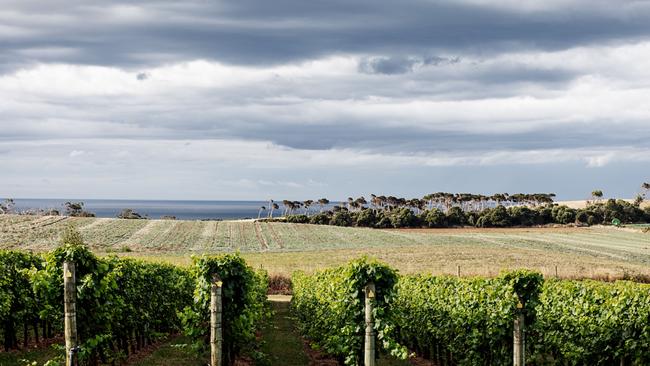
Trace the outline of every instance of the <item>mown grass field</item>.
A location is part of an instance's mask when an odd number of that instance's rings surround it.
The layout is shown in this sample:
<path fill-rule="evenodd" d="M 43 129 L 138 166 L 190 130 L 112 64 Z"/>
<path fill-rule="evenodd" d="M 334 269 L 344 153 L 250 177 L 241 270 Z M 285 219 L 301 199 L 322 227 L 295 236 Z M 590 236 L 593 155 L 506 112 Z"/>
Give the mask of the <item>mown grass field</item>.
<path fill-rule="evenodd" d="M 98 253 L 111 253 L 183 264 L 191 262 L 190 254 L 229 252 L 239 251 L 253 266 L 261 266 L 273 273 L 289 273 L 297 269 L 309 271 L 340 264 L 364 254 L 382 259 L 405 273 L 424 272 L 455 274 L 460 264 L 462 274 L 497 274 L 501 269 L 523 267 L 536 269 L 553 276 L 557 265 L 559 275 L 565 277 L 621 277 L 625 273 L 650 275 L 650 233 L 644 233 L 642 228 L 545 228 L 499 229 L 438 229 L 388 230 L 245 221 L 201 221 L 133 220 L 23 216 L 0 216 L 0 249 L 50 250 L 58 244 L 60 232 L 69 224 L 79 229 L 88 245 Z"/>

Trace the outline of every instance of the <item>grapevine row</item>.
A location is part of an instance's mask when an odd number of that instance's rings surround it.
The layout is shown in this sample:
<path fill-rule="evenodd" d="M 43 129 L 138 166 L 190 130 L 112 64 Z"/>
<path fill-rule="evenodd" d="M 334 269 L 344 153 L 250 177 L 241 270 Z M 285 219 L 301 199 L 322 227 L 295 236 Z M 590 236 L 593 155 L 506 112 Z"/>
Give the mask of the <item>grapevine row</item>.
<path fill-rule="evenodd" d="M 214 274 L 220 275 L 224 283 L 223 295 L 225 348 L 224 365 L 232 364 L 236 358 L 253 339 L 256 330 L 269 311 L 265 299 L 267 276 L 263 273 L 254 272 L 238 255 L 194 258 L 194 266 L 188 269 L 166 264 L 153 263 L 113 256 L 98 258 L 84 246 L 78 233 L 70 231 L 64 235 L 64 245 L 49 253 L 41 255 L 12 251 L 0 251 L 0 320 L 6 349 L 19 348 L 17 333 L 23 325 L 26 337 L 28 327 L 38 339 L 38 324 L 46 324 L 47 335 L 61 334 L 63 330 L 63 261 L 74 262 L 76 271 L 76 327 L 81 351 L 78 356 L 80 365 L 117 364 L 133 353 L 162 336 L 182 330 L 194 340 L 194 347 L 198 352 L 206 348 L 205 330 L 210 328 L 207 323 L 209 294 L 207 278 Z"/>
<path fill-rule="evenodd" d="M 396 356 L 405 357 L 407 349 L 440 365 L 513 365 L 513 337 L 515 319 L 525 318 L 525 365 L 650 365 L 650 285 L 624 281 L 613 283 L 590 281 L 544 280 L 540 274 L 524 270 L 505 273 L 497 278 L 462 278 L 447 276 L 415 275 L 399 276 L 388 265 L 360 260 L 347 266 L 321 271 L 309 276 L 299 272 L 293 275 L 294 298 L 292 306 L 302 331 L 317 347 L 350 365 L 360 364 L 363 328 L 363 295 L 360 291 L 367 282 L 377 282 L 377 294 L 383 291 L 382 298 L 377 300 L 375 329 L 380 347 Z"/>

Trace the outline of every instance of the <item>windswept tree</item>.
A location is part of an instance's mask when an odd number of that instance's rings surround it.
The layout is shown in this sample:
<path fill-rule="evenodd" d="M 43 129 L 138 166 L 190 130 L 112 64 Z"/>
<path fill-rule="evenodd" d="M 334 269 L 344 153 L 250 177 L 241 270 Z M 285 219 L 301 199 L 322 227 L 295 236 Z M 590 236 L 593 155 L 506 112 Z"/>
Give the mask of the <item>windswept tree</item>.
<path fill-rule="evenodd" d="M 0 214 L 10 214 L 15 213 L 15 204 L 14 199 L 8 198 L 1 203 L 0 204 Z"/>
<path fill-rule="evenodd" d="M 602 190 L 595 190 L 591 192 L 591 196 L 592 198 L 595 202 L 599 202 L 602 197 L 603 197 L 603 193 Z"/>
<path fill-rule="evenodd" d="M 66 211 L 66 215 L 68 216 L 75 217 L 95 217 L 95 214 L 84 210 L 84 202 L 73 202 L 68 201 L 64 205 Z"/>
<path fill-rule="evenodd" d="M 123 209 L 117 216 L 117 218 L 124 219 L 142 219 L 146 218 L 138 213 L 132 209 L 126 208 L 128 209 Z"/>
<path fill-rule="evenodd" d="M 266 207 L 265 206 L 261 206 L 258 212 L 258 219 L 260 219 L 262 212 L 266 210 Z"/>
<path fill-rule="evenodd" d="M 643 190 L 642 196 L 643 195 L 644 199 L 647 195 L 647 194 L 650 190 L 650 183 L 645 182 L 641 185 L 641 189 Z"/>
<path fill-rule="evenodd" d="M 328 205 L 331 202 L 326 198 L 322 198 L 317 201 L 320 207 L 320 212 L 322 213 L 324 209 L 324 206 Z"/>
<path fill-rule="evenodd" d="M 310 211 L 309 211 L 311 206 L 313 205 L 314 201 L 312 200 L 307 200 L 303 202 L 304 212 L 307 215 L 309 215 Z"/>
<path fill-rule="evenodd" d="M 271 218 L 272 218 L 273 210 L 274 210 L 276 205 L 274 204 L 274 200 L 270 199 L 272 200 L 269 200 L 269 213 L 268 217 Z"/>

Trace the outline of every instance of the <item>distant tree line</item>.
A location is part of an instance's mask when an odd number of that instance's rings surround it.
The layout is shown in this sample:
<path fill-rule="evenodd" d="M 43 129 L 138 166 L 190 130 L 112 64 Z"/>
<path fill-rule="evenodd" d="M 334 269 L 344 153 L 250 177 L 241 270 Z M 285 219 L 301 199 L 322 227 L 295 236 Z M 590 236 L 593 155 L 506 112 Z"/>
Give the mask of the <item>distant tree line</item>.
<path fill-rule="evenodd" d="M 624 200 L 602 200 L 602 191 L 592 191 L 593 200 L 587 201 L 587 207 L 579 209 L 553 203 L 554 194 L 497 194 L 489 196 L 469 194 L 436 193 L 427 195 L 420 199 L 407 199 L 372 195 L 369 201 L 363 197 L 351 198 L 326 210 L 322 209 L 330 202 L 325 199 L 318 200 L 321 209 L 313 213 L 314 201 L 283 201 L 283 218 L 273 219 L 271 212 L 268 219 L 297 223 L 309 223 L 323 225 L 350 226 L 381 228 L 440 228 L 470 226 L 479 227 L 500 227 L 533 226 L 553 224 L 566 224 L 587 225 L 622 223 L 650 223 L 650 206 L 642 210 L 641 205 L 650 189 L 650 185 L 644 182 L 643 190 L 632 203 Z"/>

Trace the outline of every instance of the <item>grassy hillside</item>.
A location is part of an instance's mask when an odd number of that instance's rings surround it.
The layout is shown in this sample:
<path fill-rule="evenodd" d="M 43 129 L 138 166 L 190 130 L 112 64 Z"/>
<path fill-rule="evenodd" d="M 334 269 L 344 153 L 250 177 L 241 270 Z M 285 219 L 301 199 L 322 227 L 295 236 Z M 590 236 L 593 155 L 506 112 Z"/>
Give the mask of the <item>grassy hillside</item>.
<path fill-rule="evenodd" d="M 273 272 L 287 273 L 297 269 L 309 270 L 339 264 L 359 255 L 368 254 L 382 259 L 405 272 L 455 273 L 459 264 L 464 274 L 493 274 L 504 268 L 524 267 L 535 268 L 549 274 L 554 273 L 556 264 L 561 275 L 570 276 L 622 276 L 624 272 L 638 273 L 650 275 L 650 235 L 639 230 L 606 228 L 492 229 L 378 230 L 374 229 L 276 223 L 261 223 L 250 221 L 193 221 L 137 220 L 21 216 L 0 216 L 0 248 L 19 248 L 39 251 L 50 249 L 57 245 L 60 231 L 67 225 L 74 225 L 80 230 L 87 244 L 99 253 L 114 252 L 158 260 L 187 263 L 191 253 L 239 251 L 253 264 L 263 266 Z"/>

